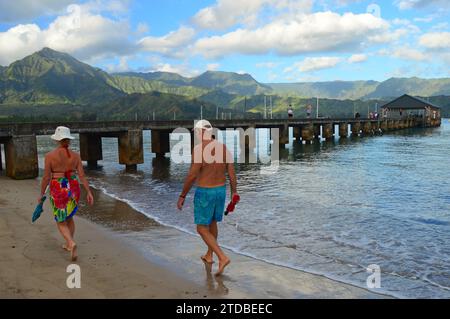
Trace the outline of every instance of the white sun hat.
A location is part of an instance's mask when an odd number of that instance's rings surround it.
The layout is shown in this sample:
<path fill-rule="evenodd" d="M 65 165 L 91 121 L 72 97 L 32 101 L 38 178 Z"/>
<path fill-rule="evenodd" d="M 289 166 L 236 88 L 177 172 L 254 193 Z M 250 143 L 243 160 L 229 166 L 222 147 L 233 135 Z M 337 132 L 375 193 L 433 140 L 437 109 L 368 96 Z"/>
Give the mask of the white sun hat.
<path fill-rule="evenodd" d="M 213 129 L 212 125 L 211 124 L 208 120 L 202 120 L 204 119 L 196 121 L 194 128 L 195 129 L 205 129 L 207 131 L 212 131 Z"/>
<path fill-rule="evenodd" d="M 52 139 L 56 141 L 60 141 L 66 139 L 68 139 L 73 140 L 74 138 L 75 137 L 71 136 L 70 129 L 66 127 L 62 126 L 58 127 L 57 127 L 55 131 L 55 134 L 51 136 L 51 140 Z"/>

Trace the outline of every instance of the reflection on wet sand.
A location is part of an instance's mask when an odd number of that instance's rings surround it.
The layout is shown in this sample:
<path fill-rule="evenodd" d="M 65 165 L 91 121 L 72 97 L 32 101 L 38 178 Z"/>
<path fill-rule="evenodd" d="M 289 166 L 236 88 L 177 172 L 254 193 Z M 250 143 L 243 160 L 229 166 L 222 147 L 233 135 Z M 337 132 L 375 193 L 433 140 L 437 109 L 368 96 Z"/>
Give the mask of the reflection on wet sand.
<path fill-rule="evenodd" d="M 212 268 L 213 264 L 208 263 L 204 262 L 205 271 L 206 275 L 206 287 L 209 293 L 216 297 L 224 296 L 228 295 L 229 291 L 229 289 L 225 286 L 224 281 L 224 275 L 218 276 L 213 276 L 212 273 Z"/>

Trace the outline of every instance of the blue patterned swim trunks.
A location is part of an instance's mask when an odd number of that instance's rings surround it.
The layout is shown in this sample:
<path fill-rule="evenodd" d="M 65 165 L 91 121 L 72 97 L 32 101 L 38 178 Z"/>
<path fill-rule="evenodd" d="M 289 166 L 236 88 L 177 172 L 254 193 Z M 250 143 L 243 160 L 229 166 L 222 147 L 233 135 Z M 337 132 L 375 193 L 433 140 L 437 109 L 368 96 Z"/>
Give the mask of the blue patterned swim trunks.
<path fill-rule="evenodd" d="M 222 222 L 225 207 L 226 191 L 226 185 L 212 188 L 197 187 L 194 198 L 194 218 L 195 224 L 200 225 L 204 225 L 209 226 L 213 221 Z"/>

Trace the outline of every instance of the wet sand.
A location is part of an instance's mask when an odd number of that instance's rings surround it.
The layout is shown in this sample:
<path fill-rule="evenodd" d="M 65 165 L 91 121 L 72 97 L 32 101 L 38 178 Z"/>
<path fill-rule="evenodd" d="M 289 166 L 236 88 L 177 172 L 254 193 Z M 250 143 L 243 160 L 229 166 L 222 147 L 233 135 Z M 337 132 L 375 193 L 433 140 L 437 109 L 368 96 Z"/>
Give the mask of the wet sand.
<path fill-rule="evenodd" d="M 80 212 L 76 219 L 79 262 L 82 272 L 82 289 L 70 289 L 66 288 L 66 268 L 70 263 L 68 254 L 60 248 L 62 241 L 52 220 L 48 201 L 45 205 L 45 212 L 34 226 L 29 223 L 35 205 L 38 181 L 14 181 L 0 176 L 0 260 L 0 298 L 37 298 L 386 298 L 386 296 L 361 288 L 331 280 L 325 277 L 274 265 L 227 251 L 232 260 L 224 275 L 216 278 L 211 274 L 216 270 L 217 262 L 211 269 L 199 259 L 206 250 L 199 237 L 168 227 L 162 226 L 125 204 L 95 190 L 96 205 L 88 208 L 82 201 Z"/>

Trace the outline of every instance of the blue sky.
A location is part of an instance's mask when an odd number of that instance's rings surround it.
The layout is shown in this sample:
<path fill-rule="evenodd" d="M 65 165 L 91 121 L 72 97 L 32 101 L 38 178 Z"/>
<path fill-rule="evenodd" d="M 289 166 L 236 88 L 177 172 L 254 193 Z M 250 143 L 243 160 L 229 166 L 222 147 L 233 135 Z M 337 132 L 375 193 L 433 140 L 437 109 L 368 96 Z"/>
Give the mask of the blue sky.
<path fill-rule="evenodd" d="M 450 0 L 399 0 L 377 1 L 355 0 L 204 0 L 195 1 L 175 0 L 90 0 L 86 1 L 66 0 L 0 0 L 0 65 L 7 65 L 46 46 L 69 53 L 83 61 L 111 72 L 136 71 L 142 72 L 159 71 L 176 72 L 186 76 L 195 76 L 207 70 L 216 70 L 249 73 L 261 82 L 289 82 L 345 80 L 384 80 L 391 77 L 412 77 L 434 78 L 450 76 Z"/>

